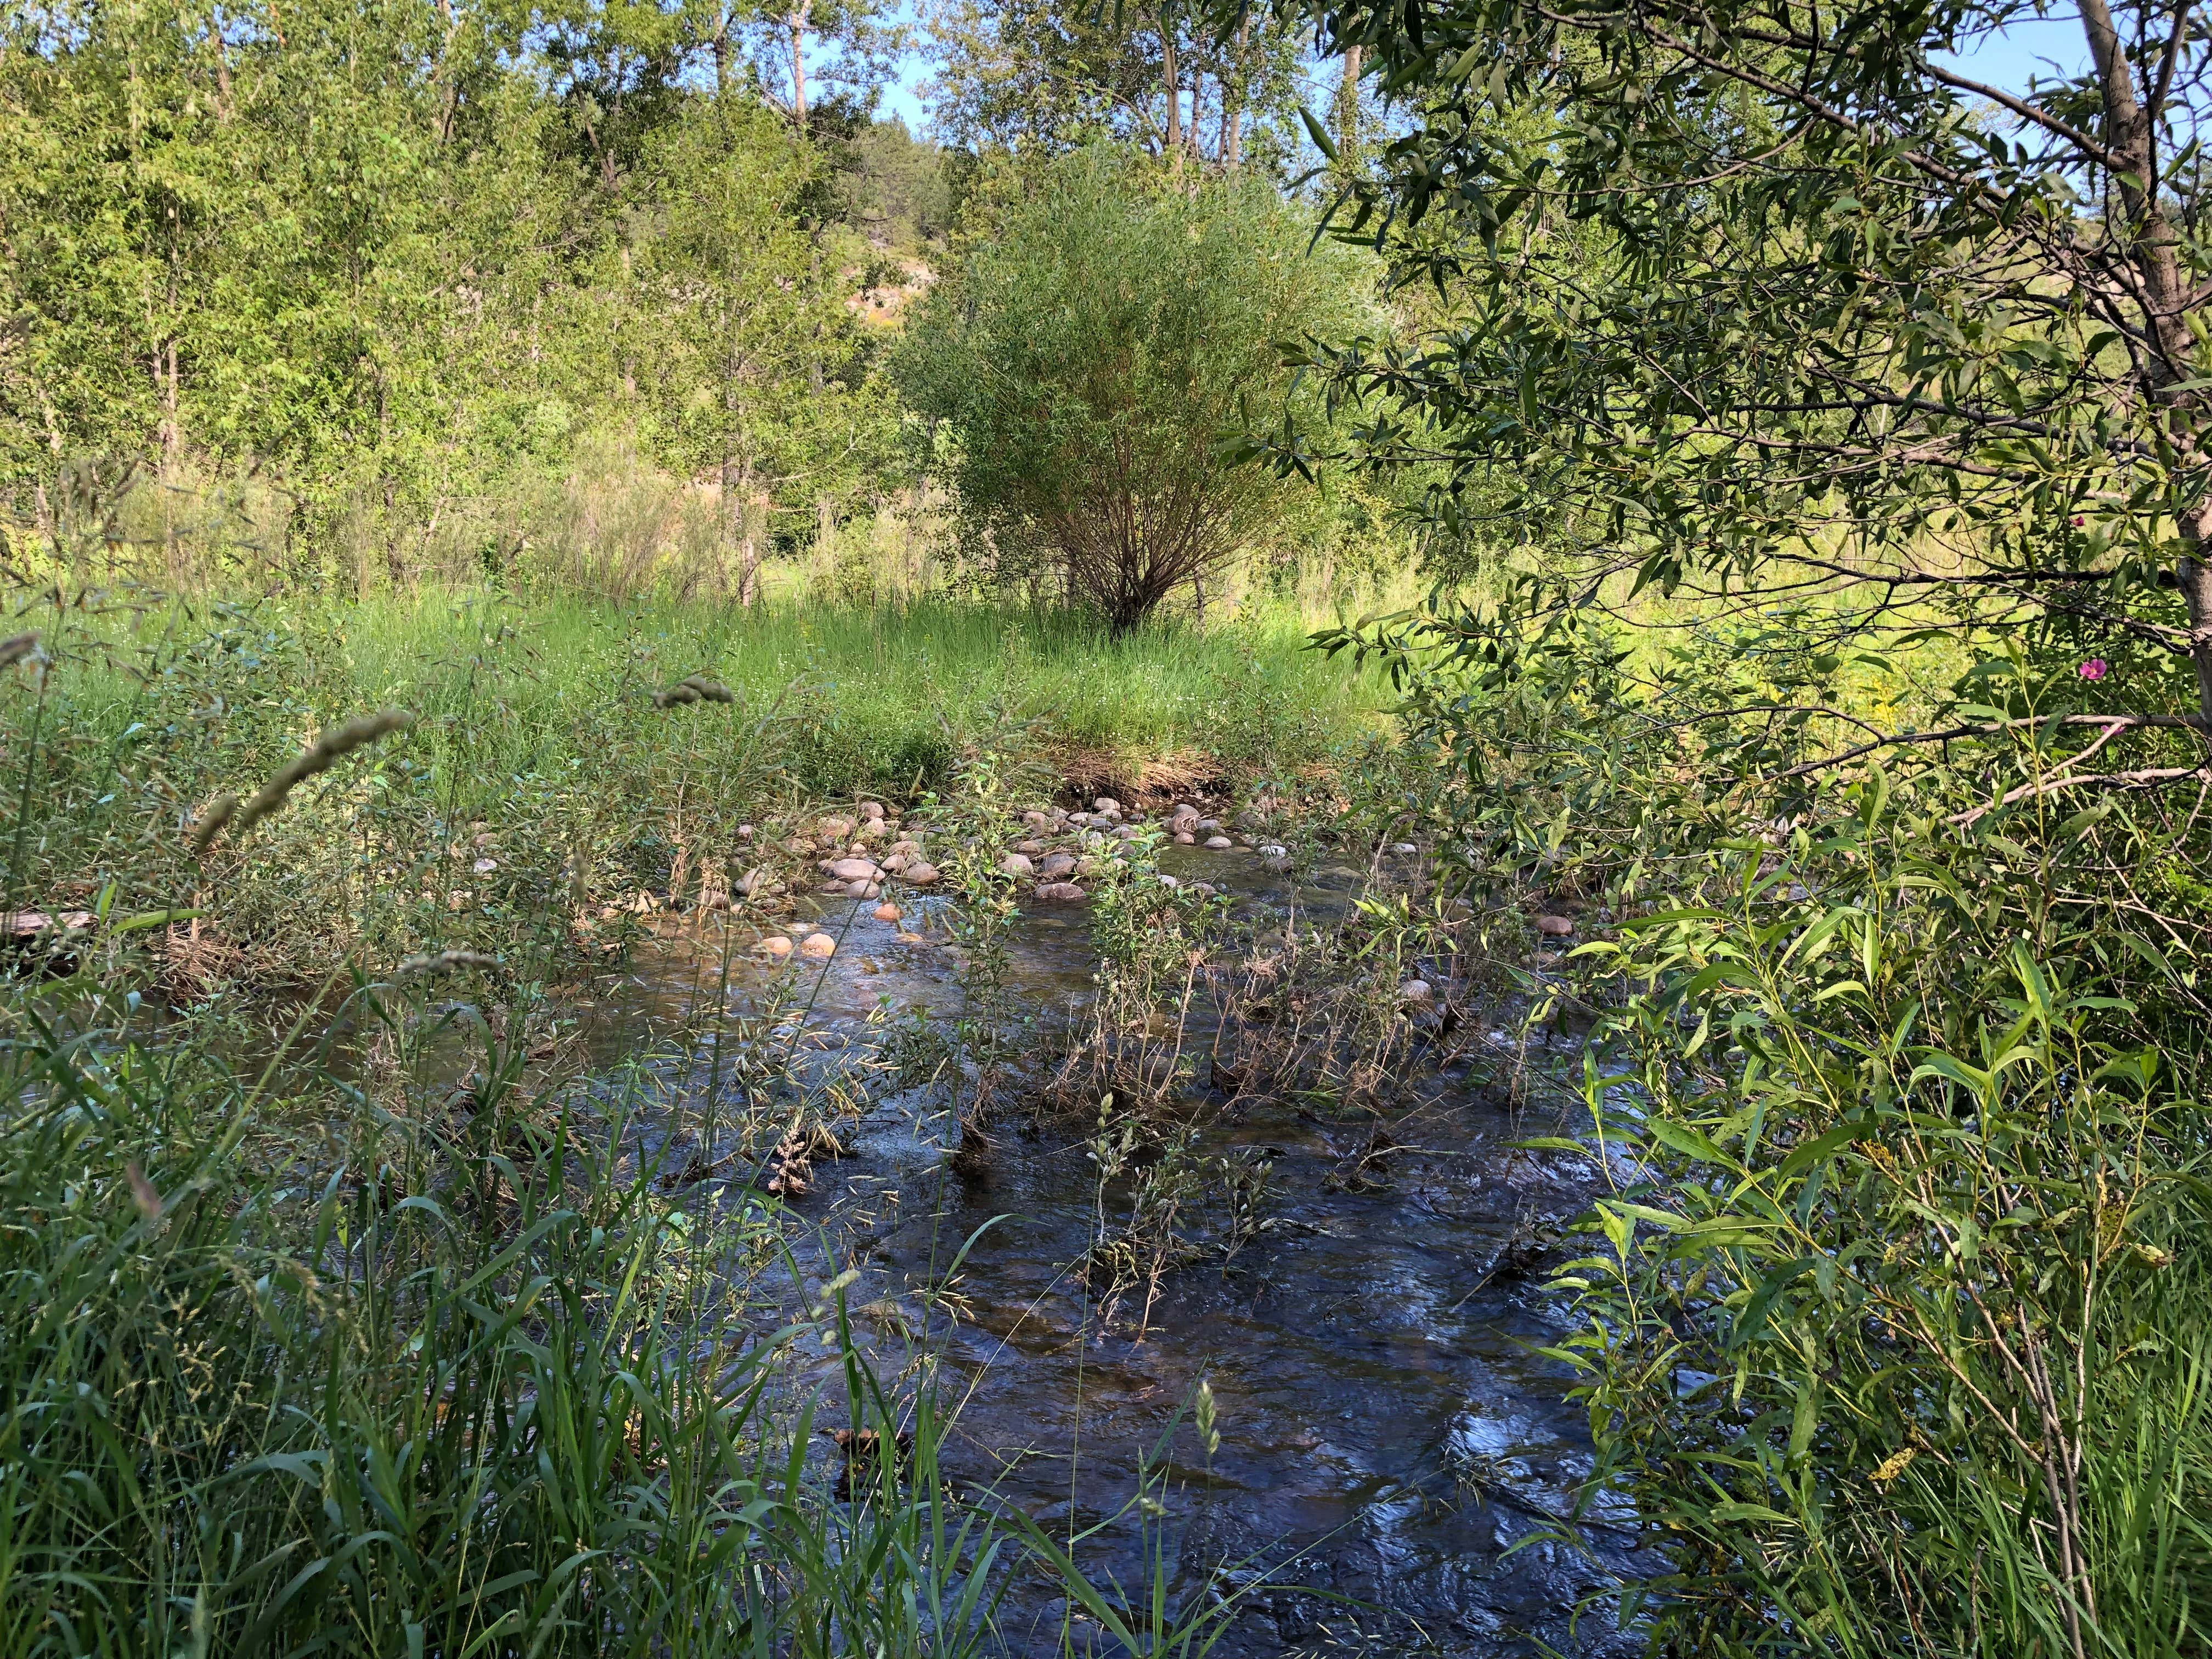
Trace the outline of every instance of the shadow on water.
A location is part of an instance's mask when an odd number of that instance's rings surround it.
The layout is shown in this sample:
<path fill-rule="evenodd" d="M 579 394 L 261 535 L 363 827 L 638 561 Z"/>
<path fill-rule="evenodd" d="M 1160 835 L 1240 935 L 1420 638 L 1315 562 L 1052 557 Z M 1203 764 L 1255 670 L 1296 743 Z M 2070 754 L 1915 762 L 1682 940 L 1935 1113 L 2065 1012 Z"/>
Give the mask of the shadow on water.
<path fill-rule="evenodd" d="M 1079 1115 L 1010 1113 L 993 1121 L 988 1154 L 956 1162 L 959 1080 L 874 1096 L 839 1159 L 816 1164 L 812 1192 L 792 1204 L 817 1241 L 801 1268 L 814 1284 L 846 1265 L 860 1270 L 848 1302 L 883 1377 L 908 1390 L 927 1374 L 958 1408 L 945 1466 L 961 1486 L 993 1488 L 1063 1539 L 1123 1511 L 1141 1458 L 1162 1443 L 1176 1593 L 1259 1583 L 1215 1652 L 1227 1656 L 1354 1652 L 1466 1655 L 1629 1651 L 1603 1606 L 1575 1620 L 1576 1603 L 1630 1567 L 1626 1530 L 1585 1521 L 1586 1553 L 1547 1540 L 1591 1466 L 1588 1428 L 1563 1366 L 1534 1351 L 1567 1334 L 1571 1315 L 1546 1288 L 1539 1247 L 1587 1203 L 1586 1172 L 1509 1143 L 1534 1132 L 1463 1062 L 1391 1127 L 1387 1166 L 1369 1169 L 1376 1118 L 1271 1100 L 1243 1104 L 1200 1090 L 1188 1101 L 1194 1158 L 1266 1160 L 1267 1198 L 1258 1229 L 1231 1255 L 1176 1268 L 1103 1310 L 1077 1266 L 1095 1238 L 1100 1188 Z M 778 970 L 750 957 L 672 952 L 642 959 L 606 1024 L 610 1034 L 722 994 L 739 1020 L 783 998 L 787 1037 L 802 1013 L 811 1066 L 875 1051 L 890 1016 L 959 1017 L 963 983 L 940 899 L 924 900 L 897 925 L 840 901 L 819 915 L 844 940 L 830 962 Z M 1032 1021 L 1031 1062 L 1055 1048 L 1092 994 L 1094 953 L 1081 912 L 1040 906 L 1012 929 L 1007 986 Z M 1247 910 L 1291 904 L 1324 921 L 1341 910 L 1358 875 L 1341 868 L 1293 891 L 1249 854 L 1176 851 L 1163 867 L 1220 884 Z M 1024 1656 L 1060 1653 L 1064 1607 L 1016 1588 L 1000 1620 L 1008 1650 Z M 1147 1573 L 1134 1521 L 1124 1516 L 1078 1552 L 1086 1567 L 1135 1590 Z M 704 1056 L 699 1085 L 654 1150 L 672 1168 L 723 1105 L 708 1099 Z M 1219 1449 L 1209 1458 L 1188 1415 L 1202 1376 L 1218 1401 Z M 726 1165 L 726 1204 L 760 1170 Z M 833 1395 L 843 1382 L 828 1366 L 817 1380 Z M 1092 1650 L 1078 1617 L 1073 1650 Z"/>

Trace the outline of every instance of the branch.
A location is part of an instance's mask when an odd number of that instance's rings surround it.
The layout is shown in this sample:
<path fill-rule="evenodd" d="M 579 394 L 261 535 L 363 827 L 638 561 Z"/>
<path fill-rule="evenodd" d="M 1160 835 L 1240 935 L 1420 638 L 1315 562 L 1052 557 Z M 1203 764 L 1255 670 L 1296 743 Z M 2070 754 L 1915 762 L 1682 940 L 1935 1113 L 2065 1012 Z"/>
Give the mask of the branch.
<path fill-rule="evenodd" d="M 1959 827 L 1968 826 L 1994 810 L 2026 799 L 2039 798 L 2077 786 L 2098 786 L 2124 789 L 2142 789 L 2182 781 L 2212 782 L 2212 765 L 2191 768 L 2160 768 L 2107 774 L 2063 775 L 2018 787 L 1995 801 L 1950 817 L 1946 821 Z"/>

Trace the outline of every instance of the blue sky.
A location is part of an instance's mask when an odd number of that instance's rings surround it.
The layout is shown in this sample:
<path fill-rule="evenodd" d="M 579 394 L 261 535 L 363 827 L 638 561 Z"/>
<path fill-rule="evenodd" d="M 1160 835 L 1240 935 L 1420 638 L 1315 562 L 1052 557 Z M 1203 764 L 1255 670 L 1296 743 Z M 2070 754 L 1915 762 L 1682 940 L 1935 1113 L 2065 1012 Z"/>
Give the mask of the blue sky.
<path fill-rule="evenodd" d="M 1948 63 L 1976 80 L 2015 93 L 2025 91 L 2031 76 L 2081 73 L 2087 65 L 2087 52 L 2078 15 L 2069 10 L 2055 10 L 2048 17 L 2019 19 L 2002 33 L 1985 37 L 1969 52 L 1950 56 Z M 928 118 L 921 92 L 932 70 L 927 59 L 917 52 L 902 65 L 898 82 L 885 90 L 880 108 L 883 115 L 898 114 L 918 136 L 925 131 Z"/>

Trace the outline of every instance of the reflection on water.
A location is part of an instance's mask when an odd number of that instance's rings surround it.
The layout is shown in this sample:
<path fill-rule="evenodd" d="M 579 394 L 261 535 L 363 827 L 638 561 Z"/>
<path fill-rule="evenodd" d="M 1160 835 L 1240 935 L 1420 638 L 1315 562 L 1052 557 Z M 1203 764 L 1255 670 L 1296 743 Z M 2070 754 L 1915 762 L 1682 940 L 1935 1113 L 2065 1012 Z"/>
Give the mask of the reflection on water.
<path fill-rule="evenodd" d="M 1374 1121 L 1273 1103 L 1203 1106 L 1197 1153 L 1261 1152 L 1272 1160 L 1270 1226 L 1232 1256 L 1170 1273 L 1140 1322 L 1129 1305 L 1103 1327 L 1073 1263 L 1091 1243 L 1095 1191 L 1083 1122 L 1007 1115 L 978 1169 L 955 1176 L 945 1154 L 957 1129 L 941 1090 L 915 1089 L 874 1106 L 842 1160 L 815 1164 L 816 1191 L 796 1206 L 862 1274 L 848 1295 L 889 1376 L 902 1370 L 921 1323 L 946 1395 L 962 1401 L 946 1466 L 961 1484 L 989 1485 L 1063 1535 L 1114 1513 L 1130 1492 L 1133 1471 L 1206 1376 L 1218 1402 L 1221 1443 L 1210 1461 L 1187 1420 L 1168 1444 L 1178 1587 L 1228 1563 L 1232 1583 L 1273 1569 L 1217 1653 L 1504 1653 L 1628 1651 L 1601 1607 L 1574 1628 L 1575 1603 L 1626 1565 L 1626 1533 L 1586 1528 L 1596 1559 L 1547 1541 L 1514 1549 L 1567 1512 L 1590 1462 L 1589 1435 L 1562 1367 L 1532 1351 L 1565 1334 L 1566 1315 L 1515 1254 L 1534 1224 L 1564 1223 L 1585 1200 L 1564 1162 L 1509 1150 L 1524 1127 L 1463 1073 L 1391 1134 L 1402 1147 L 1373 1186 L 1328 1179 L 1366 1144 Z M 823 915 L 845 937 L 830 963 L 792 970 L 811 1039 L 828 1057 L 879 1030 L 883 1010 L 958 1013 L 958 955 L 931 899 L 908 921 L 927 942 L 904 945 L 862 904 Z M 1079 915 L 1024 916 L 1011 940 L 1011 986 L 1046 1034 L 1082 1006 L 1092 986 L 1089 933 Z M 611 1030 L 721 994 L 739 1015 L 760 1009 L 775 975 L 764 963 L 672 957 L 638 973 Z M 1293 895 L 1245 854 L 1172 854 L 1166 867 L 1229 884 L 1252 903 L 1294 903 L 1323 917 L 1341 906 L 1352 871 Z M 1004 1616 L 1006 1646 L 1022 1655 L 1059 1652 L 1060 1605 L 1023 1601 L 1018 1590 Z M 1133 1585 L 1145 1573 L 1132 1524 L 1091 1540 L 1085 1564 Z M 922 1316 L 912 1293 L 940 1282 L 963 1242 L 986 1227 L 967 1255 L 957 1287 L 966 1317 Z"/>

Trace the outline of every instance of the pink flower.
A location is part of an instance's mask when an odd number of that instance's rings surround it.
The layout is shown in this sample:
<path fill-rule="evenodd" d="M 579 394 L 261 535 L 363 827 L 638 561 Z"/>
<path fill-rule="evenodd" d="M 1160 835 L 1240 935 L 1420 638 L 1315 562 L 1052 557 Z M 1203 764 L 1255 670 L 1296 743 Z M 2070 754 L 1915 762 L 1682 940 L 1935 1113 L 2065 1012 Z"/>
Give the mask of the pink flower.
<path fill-rule="evenodd" d="M 2083 527 L 2085 521 L 2084 516 L 2076 514 L 2073 516 L 2071 521 L 2073 527 L 2079 528 Z"/>
<path fill-rule="evenodd" d="M 2094 658 L 2081 663 L 2078 671 L 2081 678 L 2092 681 L 2101 680 L 2110 671 L 2110 665 L 2102 658 Z"/>

